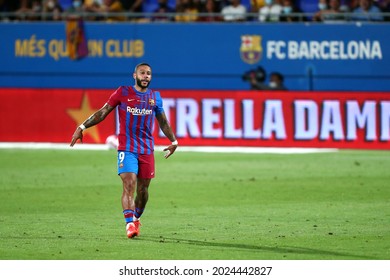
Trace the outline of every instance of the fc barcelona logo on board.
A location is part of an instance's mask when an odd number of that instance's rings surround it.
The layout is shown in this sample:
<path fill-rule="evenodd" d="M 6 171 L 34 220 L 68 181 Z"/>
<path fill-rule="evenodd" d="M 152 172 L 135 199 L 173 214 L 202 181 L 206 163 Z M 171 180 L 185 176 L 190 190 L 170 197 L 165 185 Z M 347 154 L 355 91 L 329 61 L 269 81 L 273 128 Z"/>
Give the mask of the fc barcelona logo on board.
<path fill-rule="evenodd" d="M 249 64 L 254 64 L 258 62 L 261 59 L 263 50 L 262 49 L 261 43 L 262 37 L 258 35 L 244 35 L 242 36 L 241 37 L 241 44 L 240 51 L 241 57 L 243 61 Z"/>
<path fill-rule="evenodd" d="M 154 106 L 155 104 L 155 100 L 150 98 L 149 100 L 149 104 L 150 106 Z"/>

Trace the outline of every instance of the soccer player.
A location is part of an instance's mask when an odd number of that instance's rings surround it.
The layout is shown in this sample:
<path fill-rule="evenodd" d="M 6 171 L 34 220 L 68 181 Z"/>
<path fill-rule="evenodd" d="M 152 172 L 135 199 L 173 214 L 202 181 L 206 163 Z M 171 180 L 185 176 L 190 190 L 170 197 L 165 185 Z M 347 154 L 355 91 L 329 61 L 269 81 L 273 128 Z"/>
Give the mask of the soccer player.
<path fill-rule="evenodd" d="M 79 139 L 82 142 L 84 130 L 101 122 L 114 108 L 118 106 L 120 131 L 118 137 L 119 142 L 118 151 L 118 174 L 122 180 L 123 190 L 121 201 L 126 225 L 126 232 L 129 239 L 139 235 L 140 231 L 140 218 L 145 209 L 148 199 L 148 190 L 151 180 L 155 176 L 154 147 L 154 140 L 152 135 L 154 120 L 155 116 L 161 129 L 166 136 L 172 143 L 168 147 L 164 149 L 166 158 L 170 157 L 175 151 L 178 145 L 178 142 L 170 126 L 163 109 L 162 99 L 159 92 L 152 90 L 148 88 L 152 78 L 152 73 L 151 66 L 146 63 L 140 63 L 135 68 L 133 75 L 135 82 L 134 86 L 121 86 L 110 96 L 106 104 L 100 109 L 94 113 L 77 128 L 74 133 L 70 144 L 71 148 Z"/>

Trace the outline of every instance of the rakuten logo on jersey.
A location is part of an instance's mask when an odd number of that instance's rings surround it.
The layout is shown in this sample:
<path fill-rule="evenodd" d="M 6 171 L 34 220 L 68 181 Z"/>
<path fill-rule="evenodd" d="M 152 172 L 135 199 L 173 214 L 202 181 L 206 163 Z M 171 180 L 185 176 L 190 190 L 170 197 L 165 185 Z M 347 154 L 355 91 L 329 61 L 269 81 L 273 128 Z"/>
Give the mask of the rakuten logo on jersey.
<path fill-rule="evenodd" d="M 131 113 L 133 115 L 148 115 L 152 114 L 153 111 L 151 109 L 147 109 L 145 108 L 141 109 L 136 107 L 132 108 L 134 107 L 127 106 L 127 112 Z"/>

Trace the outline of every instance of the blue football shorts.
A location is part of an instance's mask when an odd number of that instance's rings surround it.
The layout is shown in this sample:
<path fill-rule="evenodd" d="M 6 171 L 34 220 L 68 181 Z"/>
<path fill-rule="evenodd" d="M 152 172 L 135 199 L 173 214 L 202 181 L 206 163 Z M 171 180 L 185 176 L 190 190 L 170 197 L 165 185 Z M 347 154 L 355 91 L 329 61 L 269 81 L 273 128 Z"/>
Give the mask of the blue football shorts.
<path fill-rule="evenodd" d="M 150 179 L 155 177 L 155 167 L 154 154 L 147 155 L 149 154 L 140 154 L 124 151 L 118 151 L 118 174 L 129 172 L 137 174 L 137 178 Z"/>

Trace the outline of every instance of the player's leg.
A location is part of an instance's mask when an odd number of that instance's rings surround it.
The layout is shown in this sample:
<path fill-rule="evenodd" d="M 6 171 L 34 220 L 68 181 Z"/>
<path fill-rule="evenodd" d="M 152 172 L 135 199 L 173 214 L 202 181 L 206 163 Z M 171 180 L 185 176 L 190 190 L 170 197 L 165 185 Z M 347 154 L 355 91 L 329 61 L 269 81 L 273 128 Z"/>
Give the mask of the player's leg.
<path fill-rule="evenodd" d="M 118 173 L 122 181 L 123 188 L 121 200 L 122 204 L 123 212 L 126 224 L 126 232 L 128 237 L 131 238 L 138 235 L 138 230 L 134 224 L 135 206 L 135 192 L 137 183 L 138 165 L 138 160 L 137 155 L 129 152 L 118 151 Z"/>
<path fill-rule="evenodd" d="M 137 176 L 135 173 L 127 172 L 125 173 L 121 173 L 120 176 L 122 180 L 123 190 L 121 199 L 122 205 L 123 210 L 135 210 L 135 193 L 137 182 Z M 126 221 L 129 222 L 131 221 Z"/>
<path fill-rule="evenodd" d="M 135 221 L 135 194 L 137 178 L 135 173 L 125 172 L 127 173 L 121 173 L 120 176 L 122 180 L 123 188 L 122 197 L 121 197 L 123 212 L 126 224 L 126 233 L 129 239 L 139 235 L 139 229 L 138 222 Z"/>
<path fill-rule="evenodd" d="M 152 179 L 138 178 L 137 187 L 137 195 L 135 201 L 135 216 L 138 220 L 139 219 L 143 213 L 147 203 L 149 196 L 149 187 L 151 180 Z"/>
<path fill-rule="evenodd" d="M 139 155 L 139 170 L 138 174 L 137 191 L 136 189 L 137 195 L 135 201 L 135 219 L 137 222 L 137 226 L 140 226 L 139 220 L 145 209 L 149 198 L 149 187 L 151 180 L 155 175 L 155 170 L 154 155 L 153 154 L 149 155 Z"/>

